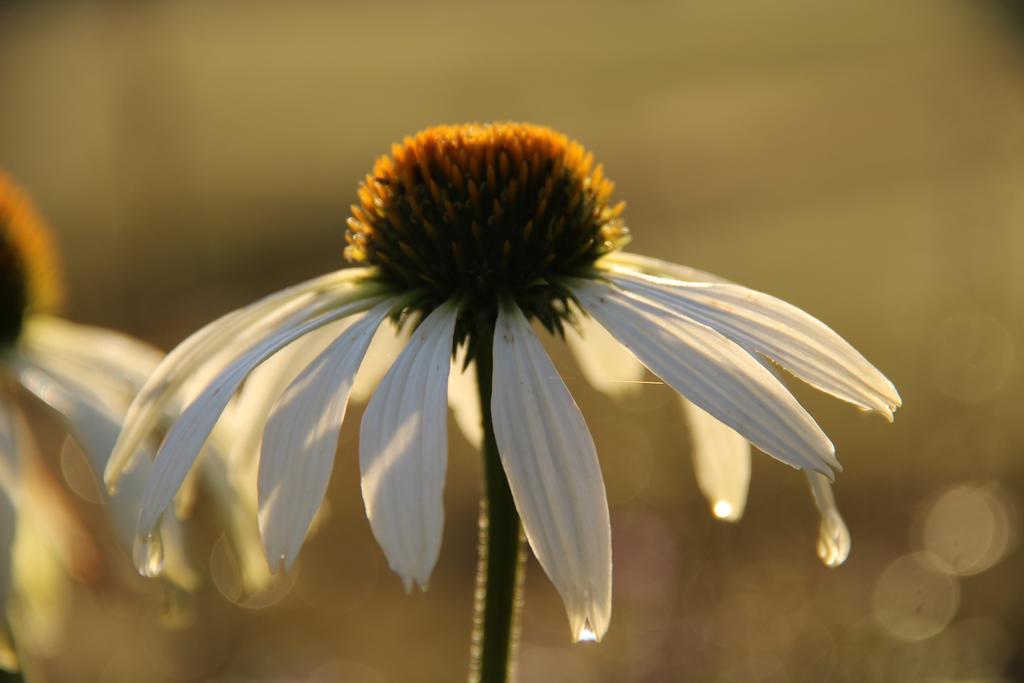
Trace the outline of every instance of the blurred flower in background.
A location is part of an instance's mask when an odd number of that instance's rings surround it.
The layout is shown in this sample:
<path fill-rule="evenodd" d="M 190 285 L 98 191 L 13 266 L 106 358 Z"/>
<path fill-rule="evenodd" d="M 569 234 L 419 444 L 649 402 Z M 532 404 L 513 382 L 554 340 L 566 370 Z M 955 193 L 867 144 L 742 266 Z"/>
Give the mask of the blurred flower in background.
<path fill-rule="evenodd" d="M 53 411 L 84 455 L 94 477 L 100 477 L 112 451 L 127 406 L 163 355 L 145 344 L 109 330 L 70 323 L 53 315 L 59 306 L 60 275 L 51 235 L 26 193 L 7 176 L 0 173 L 0 259 L 3 263 L 3 285 L 0 289 L 3 345 L 0 370 L 7 385 L 0 412 L 1 500 L 4 506 L 0 585 L 10 618 L 15 637 L 5 645 L 2 664 L 8 669 L 20 666 L 15 651 L 53 656 L 65 632 L 60 616 L 67 612 L 65 575 L 95 575 L 98 556 L 83 526 L 47 474 L 24 415 L 17 405 L 17 387 Z M 200 579 L 188 556 L 180 520 L 173 514 L 154 533 L 160 542 L 136 549 L 141 572 L 162 578 L 170 621 L 188 619 L 186 594 L 197 589 Z M 204 479 L 209 483 L 220 483 L 223 512 L 230 524 L 236 564 L 246 593 L 256 593 L 270 585 L 269 571 L 251 570 L 252 562 L 245 558 L 246 543 L 256 539 L 255 508 L 241 503 L 222 468 Z M 126 553 L 132 553 L 142 489 L 151 466 L 149 454 L 123 476 L 123 485 L 117 492 L 99 497 L 115 536 Z M 185 517 L 193 494 L 185 490 L 178 512 Z M 208 471 L 219 460 L 218 451 L 206 459 Z"/>
<path fill-rule="evenodd" d="M 6 384 L 0 415 L 0 453 L 3 459 L 4 534 L 2 540 L 2 608 L 13 590 L 12 620 L 15 636 L 4 658 L 5 667 L 17 668 L 16 648 L 30 651 L 36 641 L 56 642 L 60 630 L 52 616 L 64 609 L 59 596 L 62 573 L 48 560 L 61 555 L 73 566 L 73 553 L 67 549 L 73 517 L 57 514 L 57 493 L 42 483 L 33 437 L 21 412 L 14 404 L 13 384 L 53 408 L 85 450 L 96 472 L 101 472 L 120 426 L 119 415 L 134 392 L 132 381 L 149 373 L 137 363 L 153 361 L 149 349 L 111 332 L 77 326 L 49 317 L 60 304 L 60 282 L 55 249 L 50 235 L 27 195 L 5 174 L 0 174 L 0 260 L 3 264 L 3 285 L 0 289 L 3 346 L 0 367 Z M 129 494 L 108 500 L 111 522 L 122 530 L 133 528 L 138 503 Z M 175 561 L 166 578 L 177 588 L 193 588 L 195 577 L 180 557 L 180 544 L 174 541 Z M 46 627 L 38 626 L 50 617 Z"/>

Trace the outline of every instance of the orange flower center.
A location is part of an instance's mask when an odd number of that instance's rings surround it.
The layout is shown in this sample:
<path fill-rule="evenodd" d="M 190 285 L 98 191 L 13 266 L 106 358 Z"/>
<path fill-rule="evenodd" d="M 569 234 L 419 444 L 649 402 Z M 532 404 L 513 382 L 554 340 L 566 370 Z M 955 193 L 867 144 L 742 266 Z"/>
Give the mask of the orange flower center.
<path fill-rule="evenodd" d="M 598 258 L 626 243 L 628 232 L 620 217 L 625 204 L 609 205 L 613 184 L 604 177 L 602 166 L 593 166 L 593 157 L 578 143 L 550 129 L 527 124 L 497 123 L 433 127 L 394 145 L 390 156 L 382 156 L 360 186 L 347 230 L 345 256 L 352 263 L 377 266 L 380 278 L 402 289 L 423 290 L 434 305 L 456 294 L 487 305 L 506 295 L 515 299 L 527 314 L 543 319 L 551 314 L 552 277 L 582 274 Z"/>
<path fill-rule="evenodd" d="M 12 345 L 20 333 L 24 316 L 28 311 L 51 312 L 60 306 L 62 294 L 57 255 L 52 237 L 27 194 L 5 174 L 0 171 L 0 345 Z"/>

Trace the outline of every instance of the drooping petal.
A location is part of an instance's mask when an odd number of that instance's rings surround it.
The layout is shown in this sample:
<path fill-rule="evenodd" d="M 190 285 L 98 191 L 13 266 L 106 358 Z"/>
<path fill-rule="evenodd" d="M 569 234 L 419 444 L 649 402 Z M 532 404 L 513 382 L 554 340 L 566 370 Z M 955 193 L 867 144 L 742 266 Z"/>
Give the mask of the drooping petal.
<path fill-rule="evenodd" d="M 686 282 L 709 283 L 729 283 L 727 279 L 711 273 L 659 259 L 623 251 L 613 251 L 596 263 L 600 267 L 619 266 L 637 272 L 658 277 L 664 277 Z"/>
<path fill-rule="evenodd" d="M 463 344 L 458 348 L 451 366 L 448 389 L 448 401 L 456 423 L 468 441 L 478 450 L 482 448 L 484 438 L 479 395 L 476 380 L 476 362 L 465 363 L 469 344 Z"/>
<path fill-rule="evenodd" d="M 67 424 L 70 432 L 81 447 L 94 472 L 102 472 L 120 428 L 120 422 L 111 393 L 85 386 L 80 375 L 76 375 L 73 370 L 58 359 L 40 355 L 14 357 L 8 360 L 8 365 L 21 385 L 56 412 Z"/>
<path fill-rule="evenodd" d="M 604 284 L 586 280 L 571 280 L 573 290 L 583 307 L 628 348 L 654 373 L 698 406 L 743 436 L 766 453 L 794 467 L 814 470 L 831 477 L 833 469 L 841 469 L 834 455 L 834 447 L 812 418 L 778 380 L 742 348 L 707 326 L 677 315 L 649 300 Z"/>
<path fill-rule="evenodd" d="M 355 376 L 376 329 L 388 314 L 391 301 L 377 306 L 334 341 L 294 379 L 272 409 L 262 442 L 258 480 L 260 529 L 267 559 L 273 569 L 291 569 L 325 493 L 332 469 L 339 436 Z"/>
<path fill-rule="evenodd" d="M 226 422 L 227 428 L 222 439 L 230 475 L 234 484 L 252 488 L 253 502 L 256 501 L 255 489 L 261 442 L 267 421 L 272 409 L 288 386 L 329 344 L 340 336 L 351 324 L 351 319 L 343 319 L 311 332 L 282 349 L 254 370 L 246 380 L 231 408 L 231 419 Z"/>
<path fill-rule="evenodd" d="M 120 428 L 119 415 L 113 397 L 96 393 L 96 387 L 85 387 L 81 380 L 89 376 L 76 374 L 73 366 L 69 366 L 60 359 L 37 354 L 30 358 L 19 356 L 8 359 L 8 364 L 23 387 L 49 406 L 67 423 L 69 431 L 86 456 L 92 470 L 97 477 L 102 473 Z M 149 576 L 160 575 L 184 590 L 193 590 L 199 580 L 186 554 L 180 522 L 172 517 L 163 522 L 147 544 L 135 545 L 135 532 L 143 491 L 152 467 L 151 458 L 139 458 L 125 471 L 122 485 L 114 496 L 104 491 L 104 507 L 116 537 L 126 553 L 131 553 L 140 572 Z"/>
<path fill-rule="evenodd" d="M 93 544 L 83 523 L 72 511 L 58 482 L 47 474 L 36 453 L 27 429 L 21 439 L 25 468 L 22 478 L 17 531 L 14 547 L 13 584 L 17 599 L 6 614 L 16 636 L 19 651 L 31 653 L 33 658 L 55 656 L 66 637 L 66 626 L 70 613 L 72 593 L 71 576 L 88 579 L 96 578 L 100 570 L 100 552 Z"/>
<path fill-rule="evenodd" d="M 26 318 L 20 341 L 21 346 L 33 354 L 40 354 L 74 367 L 79 374 L 90 374 L 89 386 L 98 382 L 119 387 L 129 401 L 144 384 L 165 355 L 153 346 L 112 330 L 73 323 L 56 317 L 36 314 Z"/>
<path fill-rule="evenodd" d="M 355 383 L 352 390 L 351 399 L 358 402 L 366 402 L 373 393 L 386 373 L 407 344 L 414 325 L 407 322 L 400 327 L 395 324 L 381 324 L 372 340 L 366 355 L 357 375 Z"/>
<path fill-rule="evenodd" d="M 13 551 L 18 520 L 18 501 L 20 485 L 20 468 L 17 429 L 15 423 L 16 417 L 6 398 L 0 395 L 0 668 L 11 670 L 17 667 L 17 656 L 7 635 L 3 617 L 6 613 L 11 589 L 13 566 Z"/>
<path fill-rule="evenodd" d="M 826 477 L 807 471 L 806 476 L 811 489 L 815 504 L 820 513 L 819 537 L 817 543 L 817 555 L 827 567 L 834 568 L 844 563 L 851 549 L 851 535 L 837 507 L 831 485 Z"/>
<path fill-rule="evenodd" d="M 735 522 L 741 519 L 746 504 L 750 475 L 750 451 L 749 442 L 736 432 L 681 396 L 680 403 L 690 427 L 694 466 L 698 485 L 708 502 L 715 517 L 726 521 Z"/>
<path fill-rule="evenodd" d="M 190 382 L 195 383 L 202 365 L 211 365 L 221 348 L 232 343 L 241 343 L 246 329 L 242 323 L 254 324 L 259 317 L 274 318 L 276 322 L 291 322 L 285 315 L 294 314 L 294 308 L 303 309 L 292 299 L 279 302 L 279 309 L 269 311 L 257 310 L 253 307 L 232 311 L 201 328 L 183 341 L 168 354 L 150 376 L 127 409 L 123 427 L 104 473 L 104 479 L 108 489 L 113 493 L 121 476 L 135 458 L 140 448 L 158 424 L 176 395 Z M 308 304 L 308 299 L 300 299 L 301 304 Z"/>
<path fill-rule="evenodd" d="M 565 329 L 565 339 L 583 374 L 592 386 L 605 393 L 620 397 L 636 394 L 642 386 L 642 380 L 645 370 L 642 364 L 595 320 L 591 316 L 585 314 L 578 316 L 578 330 L 568 325 Z"/>
<path fill-rule="evenodd" d="M 425 589 L 439 553 L 444 515 L 442 498 L 447 460 L 447 390 L 457 305 L 451 300 L 436 309 L 422 322 L 373 395 L 362 420 L 360 435 L 361 488 L 367 515 L 374 535 L 388 559 L 390 568 L 401 576 L 408 592 L 415 582 Z"/>
<path fill-rule="evenodd" d="M 222 422 L 215 427 L 193 472 L 199 472 L 208 499 L 216 511 L 219 526 L 224 528 L 227 542 L 225 549 L 233 561 L 228 563 L 236 582 L 232 587 L 240 590 L 236 597 L 239 602 L 262 593 L 272 586 L 274 578 L 264 556 L 257 520 L 255 467 L 247 487 L 236 484 L 237 473 L 233 471 L 230 461 L 218 437 L 218 432 Z M 169 515 L 165 515 L 162 527 L 166 526 Z"/>
<path fill-rule="evenodd" d="M 574 640 L 602 638 L 607 629 L 611 610 L 611 540 L 609 514 L 604 484 L 593 441 L 578 407 L 523 314 L 512 304 L 504 304 L 500 310 L 494 336 L 494 366 L 491 410 L 500 458 L 531 548 L 565 603 Z"/>
<path fill-rule="evenodd" d="M 690 284 L 615 270 L 620 275 L 609 278 L 623 288 L 653 300 L 679 314 L 711 327 L 750 351 L 763 354 L 816 388 L 868 410 L 876 411 L 891 421 L 893 412 L 901 403 L 899 395 L 891 382 L 847 342 L 825 324 L 801 310 L 777 298 L 733 284 Z"/>
<path fill-rule="evenodd" d="M 328 274 L 272 294 L 248 306 L 228 313 L 205 326 L 185 340 L 169 353 L 151 375 L 128 409 L 124 422 L 124 427 L 109 461 L 104 477 L 108 487 L 114 489 L 119 476 L 135 456 L 137 451 L 161 418 L 167 405 L 202 366 L 223 355 L 221 351 L 230 346 L 240 351 L 255 339 L 278 327 L 291 327 L 326 310 L 342 306 L 351 301 L 377 294 L 377 289 L 369 285 L 351 286 L 352 281 L 366 273 L 362 269 L 352 269 Z"/>
<path fill-rule="evenodd" d="M 380 302 L 380 296 L 360 300 L 334 308 L 328 312 L 300 325 L 277 330 L 264 338 L 234 361 L 191 403 L 171 429 L 156 456 L 152 474 L 143 496 L 139 533 L 144 538 L 154 528 L 186 476 L 218 419 L 239 386 L 252 370 L 279 350 L 302 336 L 327 324 L 364 310 Z"/>

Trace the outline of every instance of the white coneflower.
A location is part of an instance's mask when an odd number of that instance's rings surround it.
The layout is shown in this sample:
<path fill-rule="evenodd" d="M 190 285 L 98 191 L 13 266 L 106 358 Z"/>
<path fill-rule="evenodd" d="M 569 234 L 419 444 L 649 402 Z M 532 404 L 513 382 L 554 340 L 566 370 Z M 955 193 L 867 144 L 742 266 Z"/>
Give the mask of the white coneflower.
<path fill-rule="evenodd" d="M 0 619 L 7 610 L 7 600 L 11 592 L 11 569 L 16 546 L 29 553 L 34 540 L 25 536 L 37 533 L 40 512 L 46 508 L 23 473 L 31 469 L 32 439 L 17 403 L 23 393 L 34 397 L 52 409 L 65 422 L 70 436 L 79 444 L 96 476 L 101 477 L 121 427 L 121 420 L 130 402 L 163 356 L 146 344 L 110 330 L 74 324 L 54 316 L 62 298 L 57 254 L 51 235 L 25 192 L 0 172 L 0 377 L 4 378 L 0 391 Z M 146 573 L 161 575 L 173 607 L 180 596 L 198 586 L 198 576 L 185 555 L 182 525 L 170 514 L 155 533 L 166 550 L 160 554 L 145 547 L 135 561 Z M 146 455 L 125 473 L 123 485 L 116 495 L 104 495 L 104 507 L 118 541 L 127 552 L 132 552 L 142 493 L 153 463 Z M 254 503 L 249 517 L 257 549 Z M 34 596 L 18 595 L 22 604 Z M 235 532 L 233 539 L 245 536 Z"/>
<path fill-rule="evenodd" d="M 440 550 L 447 447 L 446 404 L 453 352 L 476 363 L 483 411 L 489 525 L 487 600 L 501 577 L 491 567 L 516 556 L 515 549 L 494 542 L 506 481 L 531 549 L 565 601 L 574 639 L 598 639 L 606 633 L 611 609 L 611 535 L 605 491 L 595 447 L 582 416 L 534 332 L 533 322 L 556 334 L 574 322 L 574 305 L 598 322 L 646 366 L 703 411 L 767 453 L 791 465 L 829 477 L 838 465 L 831 442 L 764 363 L 767 357 L 818 388 L 889 417 L 900 401 L 892 384 L 828 327 L 778 299 L 677 266 L 618 252 L 627 239 L 621 204 L 610 206 L 612 185 L 582 146 L 546 128 L 516 124 L 437 126 L 395 145 L 363 181 L 348 224 L 346 258 L 359 267 L 332 273 L 271 295 L 207 325 L 169 354 L 132 405 L 106 476 L 112 485 L 147 437 L 179 387 L 216 358 L 232 357 L 170 430 L 157 455 L 141 513 L 140 534 L 153 532 L 222 412 L 251 371 L 279 351 L 322 326 L 353 320 L 284 390 L 266 421 L 259 465 L 260 524 L 267 558 L 275 568 L 291 567 L 325 491 L 352 386 L 372 337 L 383 321 L 414 319 L 419 324 L 372 396 L 362 422 L 359 451 L 364 502 L 373 532 L 405 586 L 426 586 Z M 484 661 L 488 658 L 489 637 L 489 614 L 482 614 Z M 516 525 L 497 532 L 514 537 Z"/>

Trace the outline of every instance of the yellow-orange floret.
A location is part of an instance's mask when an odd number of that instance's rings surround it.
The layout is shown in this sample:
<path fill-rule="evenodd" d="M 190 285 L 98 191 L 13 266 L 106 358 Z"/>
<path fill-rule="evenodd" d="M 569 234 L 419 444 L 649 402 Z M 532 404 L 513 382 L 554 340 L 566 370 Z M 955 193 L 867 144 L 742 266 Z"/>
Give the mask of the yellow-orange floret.
<path fill-rule="evenodd" d="M 361 185 L 348 222 L 346 256 L 352 263 L 378 266 L 384 277 L 407 287 L 426 287 L 441 292 L 514 290 L 547 275 L 569 274 L 621 245 L 628 233 L 620 217 L 625 204 L 609 205 L 613 184 L 604 177 L 602 166 L 593 167 L 593 157 L 580 144 L 548 128 L 528 124 L 498 123 L 439 126 L 423 131 L 392 147 L 391 155 L 380 157 Z"/>
<path fill-rule="evenodd" d="M 0 170 L 0 344 L 11 344 L 18 338 L 25 313 L 29 311 L 52 312 L 60 306 L 63 297 L 58 256 L 52 236 L 28 195 L 7 175 Z"/>

